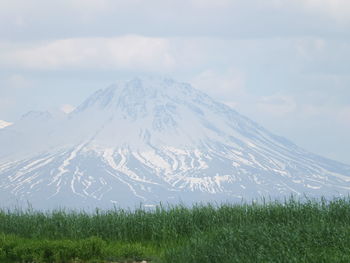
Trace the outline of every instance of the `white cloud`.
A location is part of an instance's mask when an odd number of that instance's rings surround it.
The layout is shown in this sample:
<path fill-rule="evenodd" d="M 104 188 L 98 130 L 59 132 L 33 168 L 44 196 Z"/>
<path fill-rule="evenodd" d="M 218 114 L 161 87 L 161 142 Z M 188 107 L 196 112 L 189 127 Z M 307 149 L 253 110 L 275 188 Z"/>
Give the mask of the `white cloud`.
<path fill-rule="evenodd" d="M 318 117 L 325 112 L 327 112 L 328 111 L 324 109 L 324 107 L 317 106 L 315 105 L 308 104 L 306 105 L 302 105 L 300 108 L 301 113 L 303 116 L 304 117 L 309 118 L 314 117 Z"/>
<path fill-rule="evenodd" d="M 14 49 L 6 52 L 0 52 L 1 67 L 13 67 L 44 70 L 51 69 L 79 69 L 83 68 L 104 69 L 128 69 L 159 70 L 171 70 L 176 64 L 176 59 L 172 53 L 172 47 L 169 40 L 162 38 L 156 38 L 137 36 L 125 36 L 114 38 L 77 38 L 51 41 L 43 44 Z"/>
<path fill-rule="evenodd" d="M 66 2 L 65 4 L 69 7 L 73 8 L 74 9 L 82 10 L 83 9 L 92 11 L 96 12 L 105 11 L 110 7 L 113 2 L 113 1 L 110 0 L 71 0 L 69 1 L 63 1 L 61 2 Z M 115 0 L 114 1 L 115 2 L 119 2 Z"/>
<path fill-rule="evenodd" d="M 0 96 L 0 111 L 3 115 L 4 112 L 5 114 L 7 110 L 14 108 L 15 105 L 16 107 L 16 100 L 12 98 L 8 97 Z"/>
<path fill-rule="evenodd" d="M 130 34 L 134 34 L 163 37 L 168 36 L 176 37 L 189 36 L 213 36 L 227 38 L 263 38 L 287 36 L 323 36 L 338 37 L 345 33 L 350 21 L 350 2 L 346 0 L 224 0 L 151 0 L 147 1 L 137 0 L 63 0 L 59 1 L 35 0 L 27 1 L 17 0 L 0 1 L 0 38 L 7 39 L 58 39 L 76 37 L 109 37 Z"/>
<path fill-rule="evenodd" d="M 316 38 L 312 37 L 314 38 L 300 38 L 295 41 L 296 48 L 297 52 L 298 55 L 302 57 L 308 58 L 312 56 L 320 56 L 320 53 L 324 52 L 327 44 L 325 40 L 320 38 Z"/>
<path fill-rule="evenodd" d="M 340 123 L 350 128 L 350 106 L 346 106 L 342 108 L 341 108 L 339 112 L 338 111 L 338 115 L 337 118 Z"/>
<path fill-rule="evenodd" d="M 229 0 L 190 0 L 187 2 L 190 2 L 193 6 L 201 8 L 225 8 L 229 7 L 233 5 L 235 1 Z"/>
<path fill-rule="evenodd" d="M 33 87 L 31 81 L 26 78 L 23 75 L 15 73 L 8 76 L 4 84 L 7 89 L 20 89 Z"/>
<path fill-rule="evenodd" d="M 350 9 L 350 1 L 346 0 L 299 0 L 304 6 L 314 12 L 320 12 L 327 15 L 332 16 L 332 17 L 340 22 L 346 20 L 350 21 L 350 15 L 349 17 Z"/>
<path fill-rule="evenodd" d="M 257 110 L 262 112 L 265 114 L 272 116 L 282 117 L 288 114 L 295 112 L 297 108 L 297 104 L 292 96 L 280 95 L 274 95 L 270 96 L 265 96 L 261 97 L 259 101 L 257 103 Z"/>
<path fill-rule="evenodd" d="M 245 84 L 245 77 L 244 73 L 234 68 L 229 68 L 229 69 L 221 71 L 210 69 L 204 71 L 194 77 L 191 81 L 194 87 L 198 88 L 211 95 L 215 97 L 219 97 L 227 99 L 228 97 L 232 98 L 241 96 L 244 94 Z M 231 101 L 231 105 L 234 105 L 235 103 Z"/>

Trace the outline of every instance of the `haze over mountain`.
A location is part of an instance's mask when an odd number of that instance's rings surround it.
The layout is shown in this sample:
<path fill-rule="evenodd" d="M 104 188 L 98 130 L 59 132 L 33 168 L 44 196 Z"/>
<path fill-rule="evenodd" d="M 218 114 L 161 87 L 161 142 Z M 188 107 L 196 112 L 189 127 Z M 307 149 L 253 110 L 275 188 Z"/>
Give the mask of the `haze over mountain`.
<path fill-rule="evenodd" d="M 0 198 L 2 206 L 30 203 L 36 208 L 71 207 L 85 208 L 118 206 L 135 207 L 141 203 L 147 206 L 159 203 L 176 203 L 180 201 L 186 203 L 214 201 L 238 201 L 264 197 L 279 198 L 291 195 L 315 197 L 320 196 L 337 196 L 348 195 L 350 188 L 350 166 L 307 152 L 286 139 L 273 134 L 258 124 L 241 115 L 234 110 L 186 84 L 163 78 L 136 78 L 128 81 L 122 81 L 94 93 L 72 112 L 64 116 L 54 116 L 48 112 L 30 112 L 24 115 L 21 120 L 13 125 L 0 130 Z"/>

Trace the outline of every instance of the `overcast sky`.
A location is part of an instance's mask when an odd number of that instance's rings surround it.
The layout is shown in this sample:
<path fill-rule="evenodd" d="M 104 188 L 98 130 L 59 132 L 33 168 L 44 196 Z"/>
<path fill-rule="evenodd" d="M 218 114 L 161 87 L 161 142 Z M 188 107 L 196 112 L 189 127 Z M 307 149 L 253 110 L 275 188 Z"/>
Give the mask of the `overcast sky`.
<path fill-rule="evenodd" d="M 168 76 L 180 81 L 189 82 L 264 126 L 273 132 L 288 138 L 307 150 L 350 164 L 350 0 L 135 0 L 0 0 L 0 120 L 15 122 L 28 110 L 71 110 L 95 90 L 106 87 L 117 79 L 146 74 Z"/>

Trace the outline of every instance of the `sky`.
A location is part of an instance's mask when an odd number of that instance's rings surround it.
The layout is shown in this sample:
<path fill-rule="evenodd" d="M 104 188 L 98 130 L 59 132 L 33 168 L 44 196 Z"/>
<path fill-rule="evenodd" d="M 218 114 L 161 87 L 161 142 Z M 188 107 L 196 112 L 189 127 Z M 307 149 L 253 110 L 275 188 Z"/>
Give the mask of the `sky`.
<path fill-rule="evenodd" d="M 0 0 L 0 120 L 15 122 L 29 110 L 71 111 L 95 90 L 106 87 L 117 80 L 141 75 L 164 76 L 191 84 L 257 122 L 276 134 L 286 137 L 307 150 L 345 163 L 350 164 L 350 0 L 146 0 Z"/>

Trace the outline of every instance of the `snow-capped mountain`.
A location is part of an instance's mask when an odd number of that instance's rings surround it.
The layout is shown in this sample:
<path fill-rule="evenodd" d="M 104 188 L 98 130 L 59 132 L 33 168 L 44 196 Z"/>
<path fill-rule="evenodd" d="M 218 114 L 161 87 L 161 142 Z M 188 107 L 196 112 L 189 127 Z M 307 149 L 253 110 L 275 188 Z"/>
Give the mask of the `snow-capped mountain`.
<path fill-rule="evenodd" d="M 34 112 L 24 115 L 21 121 L 0 131 L 0 205 L 5 206 L 29 202 L 36 208 L 71 207 L 85 208 L 118 206 L 134 207 L 140 204 L 151 205 L 159 203 L 186 203 L 214 201 L 238 201 L 263 197 L 279 198 L 292 195 L 301 196 L 335 196 L 348 195 L 350 188 L 350 166 L 327 159 L 305 151 L 289 141 L 272 133 L 225 105 L 184 83 L 179 83 L 169 79 L 136 78 L 129 81 L 121 81 L 105 89 L 97 91 L 65 118 L 56 118 L 46 112 Z"/>
<path fill-rule="evenodd" d="M 4 128 L 13 124 L 14 123 L 7 122 L 3 120 L 0 120 L 0 129 Z"/>

